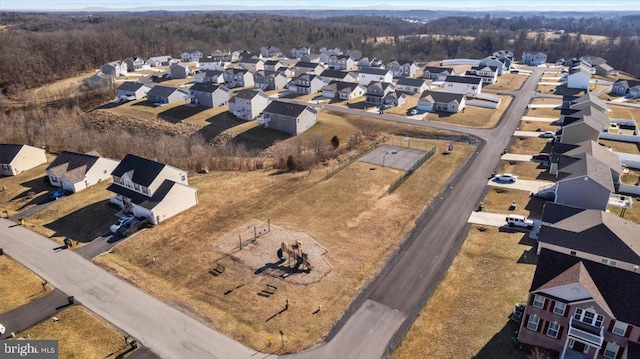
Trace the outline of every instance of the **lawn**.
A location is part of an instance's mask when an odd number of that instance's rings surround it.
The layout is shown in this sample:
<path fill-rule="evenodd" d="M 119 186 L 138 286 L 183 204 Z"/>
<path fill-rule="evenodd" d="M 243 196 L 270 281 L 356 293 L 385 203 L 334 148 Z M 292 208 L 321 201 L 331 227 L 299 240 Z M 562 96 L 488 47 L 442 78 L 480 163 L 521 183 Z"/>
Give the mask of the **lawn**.
<path fill-rule="evenodd" d="M 501 76 L 499 76 L 497 82 L 494 84 L 483 86 L 483 89 L 488 89 L 508 91 L 514 91 L 520 89 L 522 85 L 528 78 L 528 76 L 519 74 L 506 73 Z"/>
<path fill-rule="evenodd" d="M 543 164 L 539 162 L 529 161 L 501 161 L 502 165 L 497 173 L 511 173 L 517 175 L 519 178 L 531 180 L 536 180 L 555 181 L 555 176 L 548 173 L 548 166 L 543 166 Z"/>
<path fill-rule="evenodd" d="M 409 110 L 416 107 L 420 96 L 420 94 L 415 94 L 411 95 L 406 93 L 406 101 L 404 105 L 395 107 L 385 110 L 385 113 L 389 114 L 393 114 L 402 116 L 406 116 Z"/>
<path fill-rule="evenodd" d="M 417 319 L 392 357 L 397 359 L 422 358 L 525 358 L 525 353 L 515 350 L 511 337 L 515 336 L 518 325 L 508 319 L 516 303 L 526 301 L 528 291 L 535 268 L 535 242 L 525 234 L 499 230 L 495 228 L 473 225 L 470 230 L 460 251 L 432 296 L 420 313 Z"/>
<path fill-rule="evenodd" d="M 496 110 L 487 108 L 483 108 L 472 106 L 466 106 L 462 112 L 454 114 L 453 113 L 441 112 L 427 113 L 423 120 L 435 121 L 468 127 L 489 128 L 495 127 L 512 100 L 512 96 L 505 96 L 497 95 L 502 98 L 502 101 Z"/>
<path fill-rule="evenodd" d="M 538 138 L 520 137 L 514 137 L 513 141 L 511 145 L 508 150 L 509 153 L 520 154 L 525 154 L 532 155 L 538 153 L 551 153 L 552 145 L 552 141 L 549 139 Z"/>
<path fill-rule="evenodd" d="M 611 118 L 630 119 L 640 122 L 640 108 L 636 108 L 632 107 L 616 105 L 606 104 L 609 110 L 606 114 Z"/>
<path fill-rule="evenodd" d="M 537 197 L 530 197 L 528 192 L 524 191 L 499 187 L 491 187 L 483 201 L 483 211 L 495 213 L 504 213 L 517 214 L 527 216 L 532 216 L 536 218 L 541 218 L 542 210 L 545 200 Z M 516 204 L 516 208 L 512 209 L 511 205 L 514 201 Z"/>
<path fill-rule="evenodd" d="M 640 144 L 636 143 L 623 142 L 619 141 L 608 140 L 600 139 L 598 142 L 603 145 L 613 150 L 613 151 L 627 153 L 631 154 L 640 155 Z"/>
<path fill-rule="evenodd" d="M 0 277 L 0 298 L 3 298 L 0 302 L 0 313 L 4 313 L 35 300 L 50 292 L 52 288 L 48 284 L 44 290 L 42 284 L 44 280 L 16 261 L 12 259 L 6 254 L 0 256 L 0 273 L 3 273 Z"/>
<path fill-rule="evenodd" d="M 537 92 L 550 94 L 561 95 L 580 96 L 585 94 L 586 92 L 585 90 L 581 89 L 568 88 L 566 85 L 557 86 L 553 85 L 538 85 L 536 89 Z"/>
<path fill-rule="evenodd" d="M 33 340 L 58 340 L 58 356 L 65 359 L 106 358 L 122 358 L 127 356 L 122 356 L 130 350 L 130 346 L 125 344 L 123 335 L 104 320 L 83 307 L 79 306 L 73 306 L 55 314 L 59 321 L 47 320 L 17 334 L 15 336 Z"/>
<path fill-rule="evenodd" d="M 530 103 L 533 104 L 552 104 L 560 106 L 562 105 L 562 100 L 558 98 L 538 97 L 537 98 L 533 98 Z"/>
<path fill-rule="evenodd" d="M 48 162 L 14 176 L 0 177 L 0 211 L 3 217 L 12 216 L 19 212 L 26 210 L 38 204 L 49 201 L 48 192 L 55 188 L 45 181 L 46 168 L 56 156 L 47 154 L 47 158 Z"/>
<path fill-rule="evenodd" d="M 218 330 L 256 349 L 262 349 L 283 330 L 288 337 L 286 351 L 297 351 L 311 346 L 328 332 L 366 282 L 376 275 L 388 256 L 413 227 L 413 222 L 459 166 L 473 153 L 474 147 L 458 143 L 455 152 L 443 156 L 447 141 L 430 141 L 438 146 L 438 152 L 391 195 L 384 196 L 388 186 L 400 176 L 400 171 L 357 162 L 350 165 L 329 179 L 322 181 L 324 171 L 315 170 L 301 173 L 248 172 L 240 174 L 233 172 L 214 172 L 190 175 L 190 184 L 199 189 L 199 206 L 175 217 L 150 230 L 137 235 L 136 240 L 122 243 L 109 254 L 98 257 L 95 262 L 166 301 L 214 323 Z M 318 282 L 297 286 L 290 280 L 258 274 L 234 258 L 233 253 L 221 253 L 213 249 L 217 239 L 229 231 L 253 219 L 267 220 L 292 232 L 304 232 L 327 251 L 324 257 L 331 267 L 329 273 Z M 341 129 L 333 126 L 331 131 L 321 131 L 323 137 L 335 133 L 347 133 L 362 120 L 354 116 Z M 217 277 L 208 273 L 217 261 L 226 266 L 226 271 Z M 278 287 L 276 294 L 268 298 L 259 295 L 268 283 Z M 401 126 L 407 133 L 426 134 L 426 130 Z M 269 317 L 283 309 L 286 297 L 289 302 L 288 310 L 268 321 Z M 375 125 L 380 128 L 397 129 L 382 122 Z M 325 122 L 338 122 L 340 118 L 334 115 Z M 157 260 L 149 265 L 151 256 Z M 273 252 L 273 263 L 278 260 Z"/>
<path fill-rule="evenodd" d="M 526 121 L 521 121 L 520 125 L 519 130 L 524 131 L 539 131 L 551 131 L 556 132 L 560 127 L 547 122 L 537 121 L 530 121 L 524 120 Z"/>

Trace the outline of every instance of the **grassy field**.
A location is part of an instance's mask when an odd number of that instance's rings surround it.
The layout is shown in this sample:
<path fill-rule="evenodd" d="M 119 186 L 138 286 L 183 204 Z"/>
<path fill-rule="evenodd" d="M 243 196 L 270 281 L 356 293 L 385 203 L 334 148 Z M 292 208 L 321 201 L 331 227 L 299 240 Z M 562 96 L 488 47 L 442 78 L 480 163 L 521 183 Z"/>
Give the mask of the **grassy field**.
<path fill-rule="evenodd" d="M 227 172 L 190 175 L 190 184 L 198 188 L 200 205 L 136 236 L 135 241 L 124 242 L 111 253 L 98 257 L 96 262 L 129 281 L 171 303 L 210 321 L 222 332 L 254 348 L 264 349 L 270 339 L 276 341 L 279 329 L 283 329 L 288 338 L 286 351 L 295 351 L 311 346 L 321 338 L 339 318 L 364 283 L 375 275 L 386 258 L 413 226 L 413 220 L 439 191 L 458 166 L 472 153 L 474 147 L 458 144 L 454 153 L 443 155 L 447 142 L 433 141 L 438 147 L 437 153 L 391 195 L 383 196 L 389 185 L 400 175 L 401 171 L 355 162 L 328 180 L 319 182 L 325 171 L 297 173 L 249 172 L 241 174 Z M 218 237 L 252 219 L 271 219 L 272 224 L 309 235 L 328 251 L 325 257 L 332 269 L 320 282 L 302 286 L 283 279 L 258 274 L 234 260 L 233 253 L 219 253 L 212 249 Z M 228 268 L 223 274 L 215 277 L 207 273 L 218 260 Z M 267 298 L 258 295 L 268 282 L 278 287 L 276 294 Z M 289 309 L 268 322 L 269 317 L 283 309 L 285 297 L 290 301 Z M 381 122 L 375 125 L 390 129 L 397 128 Z M 358 127 L 360 119 L 346 122 Z M 150 265 L 150 257 L 158 259 Z M 323 310 L 312 315 L 321 306 Z"/>
<path fill-rule="evenodd" d="M 528 78 L 528 76 L 519 74 L 506 73 L 501 76 L 499 76 L 497 82 L 494 84 L 483 86 L 483 89 L 488 89 L 510 91 L 514 91 L 520 89 L 522 85 Z"/>
<path fill-rule="evenodd" d="M 512 173 L 518 175 L 521 179 L 555 181 L 555 176 L 548 174 L 548 167 L 543 166 L 541 163 L 531 161 L 527 162 L 523 161 L 501 161 L 502 164 L 498 172 L 499 173 Z"/>
<path fill-rule="evenodd" d="M 495 213 L 509 213 L 540 218 L 542 214 L 542 208 L 545 202 L 545 200 L 535 197 L 530 197 L 528 192 L 524 191 L 505 188 L 492 187 L 487 194 L 483 201 L 484 206 L 483 211 Z M 511 205 L 514 201 L 516 204 L 516 208 L 512 210 Z"/>
<path fill-rule="evenodd" d="M 51 291 L 51 286 L 47 286 L 44 290 L 42 285 L 43 279 L 5 254 L 0 256 L 0 273 L 3 273 L 0 277 L 0 298 L 3 298 L 0 302 L 0 313 L 4 313 L 8 311 L 19 307 L 43 296 Z"/>
<path fill-rule="evenodd" d="M 633 154 L 640 155 L 640 144 L 624 142 L 609 140 L 600 139 L 598 142 L 603 145 L 617 152 L 621 152 Z"/>
<path fill-rule="evenodd" d="M 518 137 L 514 137 L 512 144 L 509 148 L 509 153 L 522 154 L 528 154 L 530 155 L 538 153 L 551 153 L 552 142 L 548 139 L 536 138 Z"/>
<path fill-rule="evenodd" d="M 610 111 L 607 112 L 607 115 L 611 118 L 632 119 L 636 121 L 640 121 L 640 108 L 629 107 L 625 106 L 614 105 L 608 104 L 607 106 Z"/>
<path fill-rule="evenodd" d="M 56 157 L 52 155 L 47 155 L 48 162 L 14 176 L 0 177 L 0 211 L 3 217 L 12 216 L 17 213 L 28 209 L 38 204 L 48 201 L 48 192 L 55 188 L 44 181 L 47 166 Z"/>
<path fill-rule="evenodd" d="M 535 268 L 535 242 L 529 239 L 526 234 L 500 231 L 496 228 L 473 225 L 470 230 L 460 251 L 445 276 L 392 357 L 397 359 L 430 358 L 524 358 L 525 353 L 515 350 L 510 339 L 518 328 L 517 324 L 507 320 L 515 304 L 525 301 Z"/>
<path fill-rule="evenodd" d="M 536 131 L 540 128 L 540 131 L 552 131 L 554 132 L 559 129 L 559 125 L 554 125 L 550 123 L 546 122 L 538 121 L 521 121 L 519 128 L 519 130 L 526 131 Z"/>
<path fill-rule="evenodd" d="M 125 344 L 123 335 L 104 320 L 81 306 L 74 306 L 60 312 L 56 316 L 60 320 L 56 322 L 49 320 L 40 323 L 23 332 L 16 333 L 16 337 L 22 337 L 31 340 L 44 340 L 49 339 L 58 340 L 59 357 L 67 359 L 104 358 L 124 358 L 130 348 L 129 344 Z"/>
<path fill-rule="evenodd" d="M 562 100 L 558 98 L 557 98 L 537 97 L 539 98 L 533 98 L 530 103 L 533 104 L 554 104 L 559 106 L 562 105 Z"/>
<path fill-rule="evenodd" d="M 444 112 L 439 112 L 429 113 L 422 119 L 424 120 L 441 122 L 468 127 L 489 128 L 495 127 L 504 112 L 509 105 L 512 99 L 512 96 L 505 96 L 497 95 L 502 98 L 502 101 L 496 110 L 487 108 L 483 108 L 472 106 L 466 106 L 464 111 L 456 114 Z"/>

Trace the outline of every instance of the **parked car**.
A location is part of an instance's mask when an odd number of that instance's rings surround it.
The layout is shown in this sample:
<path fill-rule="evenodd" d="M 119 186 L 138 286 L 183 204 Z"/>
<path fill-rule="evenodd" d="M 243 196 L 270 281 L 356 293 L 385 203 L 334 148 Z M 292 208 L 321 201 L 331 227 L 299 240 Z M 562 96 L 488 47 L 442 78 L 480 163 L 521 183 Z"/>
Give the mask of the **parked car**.
<path fill-rule="evenodd" d="M 500 174 L 495 176 L 495 179 L 498 181 L 509 182 L 513 183 L 517 181 L 517 176 L 512 174 L 506 173 L 502 174 Z"/>
<path fill-rule="evenodd" d="M 3 335 L 5 333 L 6 329 L 0 322 L 0 335 Z"/>
<path fill-rule="evenodd" d="M 520 215 L 511 214 L 506 217 L 506 221 L 509 227 L 514 227 L 514 226 L 526 228 L 528 229 L 532 229 L 534 225 L 533 221 L 525 217 Z"/>
<path fill-rule="evenodd" d="M 50 192 L 49 197 L 53 200 L 57 200 L 61 198 L 70 194 L 72 193 L 64 189 L 60 188 Z"/>
<path fill-rule="evenodd" d="M 543 153 L 539 153 L 532 156 L 533 161 L 534 160 L 541 161 L 549 161 L 551 156 L 549 155 L 551 154 Z"/>
<path fill-rule="evenodd" d="M 118 219 L 114 224 L 110 226 L 110 231 L 113 233 L 117 233 L 120 228 L 128 222 L 136 218 L 135 217 L 130 215 L 129 215 L 125 216 L 123 216 Z"/>
<path fill-rule="evenodd" d="M 147 218 L 141 217 L 143 218 L 135 218 L 129 221 L 124 224 L 118 229 L 118 233 L 126 237 L 134 233 L 143 228 L 147 227 L 150 223 Z"/>
<path fill-rule="evenodd" d="M 546 131 L 539 134 L 539 137 L 544 138 L 553 138 L 555 137 L 555 133 L 551 131 Z"/>
<path fill-rule="evenodd" d="M 411 115 L 415 115 L 419 112 L 418 111 L 417 109 L 414 109 L 410 110 L 408 114 Z"/>

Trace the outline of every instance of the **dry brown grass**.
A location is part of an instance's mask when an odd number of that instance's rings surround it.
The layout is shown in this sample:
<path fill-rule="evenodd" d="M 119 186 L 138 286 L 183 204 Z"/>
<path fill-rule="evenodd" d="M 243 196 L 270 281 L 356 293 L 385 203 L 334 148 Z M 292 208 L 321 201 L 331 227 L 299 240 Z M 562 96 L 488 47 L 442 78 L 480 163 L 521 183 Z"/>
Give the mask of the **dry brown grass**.
<path fill-rule="evenodd" d="M 279 174 L 260 172 L 236 173 L 224 172 L 190 175 L 190 184 L 199 189 L 200 205 L 136 236 L 136 240 L 122 243 L 112 253 L 97 257 L 96 262 L 164 300 L 208 318 L 224 333 L 254 348 L 263 348 L 283 328 L 288 337 L 287 350 L 296 351 L 318 342 L 339 318 L 364 283 L 375 275 L 386 258 L 413 226 L 413 221 L 436 194 L 455 170 L 473 152 L 473 147 L 459 144 L 451 155 L 442 155 L 447 142 L 433 141 L 439 148 L 436 154 L 411 176 L 394 194 L 381 197 L 400 173 L 396 170 L 355 162 L 325 182 L 320 180 L 325 171 Z M 226 254 L 214 252 L 211 245 L 219 236 L 254 218 L 259 219 L 271 218 L 272 223 L 291 231 L 304 232 L 329 251 L 324 257 L 333 268 L 319 283 L 302 286 L 284 280 L 255 274 Z M 208 273 L 217 259 L 228 268 L 223 274 L 215 277 Z M 278 287 L 276 294 L 269 298 L 258 296 L 268 282 Z M 274 320 L 265 320 L 283 308 L 285 298 L 289 298 L 290 308 Z M 355 117 L 347 122 L 356 127 L 362 120 Z M 396 128 L 395 124 L 377 123 L 382 128 Z M 223 294 L 241 284 L 246 284 L 227 295 Z M 320 305 L 322 309 L 317 315 L 311 315 Z M 157 261 L 150 266 L 150 257 L 156 257 Z M 278 260 L 273 252 L 273 263 Z"/>
<path fill-rule="evenodd" d="M 523 84 L 528 78 L 528 76 L 519 74 L 507 73 L 499 76 L 497 82 L 494 84 L 483 86 L 483 89 L 488 89 L 508 91 L 514 91 L 520 89 Z"/>
<path fill-rule="evenodd" d="M 575 38 L 579 34 L 575 33 L 556 34 L 550 31 L 539 33 L 535 31 L 532 31 L 527 34 L 527 38 L 532 39 L 536 39 L 534 38 L 538 37 L 541 33 L 545 40 L 556 40 L 565 35 Z M 610 37 L 599 35 L 594 35 L 580 34 L 581 40 L 582 42 L 589 43 L 593 44 L 597 42 L 608 42 Z M 619 42 L 619 38 L 615 38 L 614 42 Z"/>
<path fill-rule="evenodd" d="M 11 310 L 26 304 L 43 296 L 51 291 L 51 286 L 47 286 L 45 291 L 42 285 L 43 279 L 5 254 L 0 256 L 0 285 L 0 298 L 3 298 L 0 302 L 0 313 L 4 313 Z"/>
<path fill-rule="evenodd" d="M 627 184 L 635 185 L 640 183 L 640 170 L 632 169 L 628 169 L 628 172 L 623 174 L 621 177 L 621 182 Z"/>
<path fill-rule="evenodd" d="M 613 151 L 633 154 L 640 155 L 640 144 L 636 143 L 632 143 L 617 141 L 600 139 L 598 142 L 603 145 L 607 147 L 612 149 Z"/>
<path fill-rule="evenodd" d="M 539 129 L 541 130 L 539 131 L 552 131 L 554 132 L 560 128 L 558 127 L 560 126 L 551 124 L 551 123 L 539 121 L 521 121 L 521 123 L 519 129 L 523 131 L 535 131 Z"/>
<path fill-rule="evenodd" d="M 46 320 L 20 333 L 16 333 L 16 337 L 23 337 L 32 340 L 58 340 L 59 357 L 71 359 L 100 358 L 114 357 L 128 350 L 129 345 L 125 345 L 123 337 L 120 332 L 113 328 L 104 320 L 81 306 L 74 306 L 56 314 L 60 321 Z"/>
<path fill-rule="evenodd" d="M 94 75 L 96 71 L 89 71 L 75 76 L 57 81 L 43 86 L 25 91 L 24 97 L 28 99 L 31 98 L 37 99 L 36 98 L 47 96 L 57 96 L 66 92 L 75 93 L 84 80 Z"/>
<path fill-rule="evenodd" d="M 46 173 L 45 169 L 56 156 L 47 154 L 47 163 L 46 163 L 14 176 L 4 177 L 0 177 L 0 211 L 3 217 L 12 216 L 19 212 L 29 209 L 37 204 L 47 200 L 48 191 L 55 189 L 43 180 Z M 3 190 L 4 186 L 7 190 Z"/>
<path fill-rule="evenodd" d="M 530 103 L 533 104 L 554 104 L 560 106 L 562 105 L 562 100 L 557 98 L 539 97 L 535 98 L 533 98 Z"/>
<path fill-rule="evenodd" d="M 552 143 L 549 139 L 536 138 L 520 137 L 514 137 L 512 144 L 509 148 L 508 152 L 518 154 L 528 154 L 530 155 L 538 153 L 551 153 L 551 149 Z"/>
<path fill-rule="evenodd" d="M 496 95 L 503 99 L 497 109 L 482 108 L 473 106 L 466 106 L 464 111 L 456 114 L 444 112 L 440 112 L 428 113 L 422 120 L 427 120 L 441 122 L 468 127 L 487 128 L 495 127 L 512 100 L 511 96 Z"/>
<path fill-rule="evenodd" d="M 526 238 L 526 234 L 502 232 L 495 228 L 473 225 L 459 253 L 431 298 L 427 303 L 399 347 L 393 354 L 393 358 L 469 358 L 473 357 L 492 358 L 524 358 L 523 353 L 515 350 L 510 339 L 517 327 L 507 319 L 516 303 L 525 301 L 535 268 L 532 264 L 520 263 L 523 254 L 527 254 L 527 261 L 531 262 L 535 257 L 535 252 L 531 247 L 536 243 Z"/>
<path fill-rule="evenodd" d="M 555 181 L 555 176 L 548 173 L 548 167 L 543 166 L 541 163 L 532 161 L 524 162 L 526 161 L 501 161 L 502 165 L 497 173 L 512 173 L 518 175 L 521 179 L 536 180 Z"/>
<path fill-rule="evenodd" d="M 180 101 L 162 106 L 153 106 L 150 102 L 143 98 L 142 100 L 130 101 L 108 109 L 107 111 L 126 116 L 136 117 L 142 119 L 154 119 L 161 113 L 186 104 L 184 101 Z"/>
<path fill-rule="evenodd" d="M 559 109 L 547 108 L 528 108 L 525 113 L 525 116 L 550 118 L 559 119 L 560 117 L 560 111 Z"/>
<path fill-rule="evenodd" d="M 611 118 L 632 119 L 636 121 L 640 121 L 640 108 L 608 104 L 607 106 L 609 110 L 606 114 Z"/>
<path fill-rule="evenodd" d="M 420 94 L 416 94 L 412 95 L 407 94 L 406 101 L 404 105 L 390 108 L 390 109 L 385 110 L 385 113 L 389 114 L 393 114 L 402 116 L 406 116 L 408 111 L 411 109 L 416 107 L 420 96 Z"/>
<path fill-rule="evenodd" d="M 495 213 L 509 213 L 540 218 L 542 213 L 542 208 L 545 200 L 535 197 L 530 197 L 528 192 L 524 191 L 505 188 L 492 187 L 487 194 L 483 201 L 484 206 L 483 211 Z M 516 208 L 512 210 L 511 205 L 514 201 L 516 204 Z"/>

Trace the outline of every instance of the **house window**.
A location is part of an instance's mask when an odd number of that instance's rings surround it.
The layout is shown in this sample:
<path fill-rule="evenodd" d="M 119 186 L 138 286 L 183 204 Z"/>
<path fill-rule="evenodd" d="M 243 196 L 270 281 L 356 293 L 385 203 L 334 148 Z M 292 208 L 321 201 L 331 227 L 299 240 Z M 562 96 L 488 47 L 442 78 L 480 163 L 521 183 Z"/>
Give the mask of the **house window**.
<path fill-rule="evenodd" d="M 566 304 L 561 302 L 557 302 L 557 300 L 553 309 L 553 313 L 559 315 L 564 315 L 566 308 Z"/>
<path fill-rule="evenodd" d="M 546 300 L 544 297 L 537 295 L 536 294 L 534 298 L 533 305 L 534 307 L 542 309 L 544 307 L 545 301 Z"/>
<path fill-rule="evenodd" d="M 628 326 L 629 325 L 623 322 L 617 321 L 616 322 L 612 330 L 612 334 L 613 333 L 620 336 L 625 336 Z"/>
<path fill-rule="evenodd" d="M 570 251 L 570 255 L 575 256 L 577 255 L 577 252 L 575 251 Z"/>
<path fill-rule="evenodd" d="M 615 359 L 620 348 L 621 347 L 617 344 L 612 342 L 608 342 L 605 348 L 605 350 L 603 354 L 605 358 Z"/>
<path fill-rule="evenodd" d="M 558 336 L 560 325 L 556 322 L 551 322 L 553 323 L 549 323 L 549 326 L 547 330 L 546 335 L 553 338 L 557 338 Z"/>
<path fill-rule="evenodd" d="M 597 327 L 601 327 L 604 319 L 602 315 L 597 314 L 593 309 L 589 309 L 585 310 L 581 308 L 576 308 L 576 312 L 574 315 L 574 319 L 578 320 L 584 323 Z"/>
<path fill-rule="evenodd" d="M 186 179 L 186 175 L 184 174 L 182 174 L 180 175 L 181 181 L 185 181 Z"/>
<path fill-rule="evenodd" d="M 539 325 L 540 317 L 536 316 L 537 315 L 532 315 L 529 319 L 527 326 L 528 329 L 533 331 L 537 331 Z"/>

